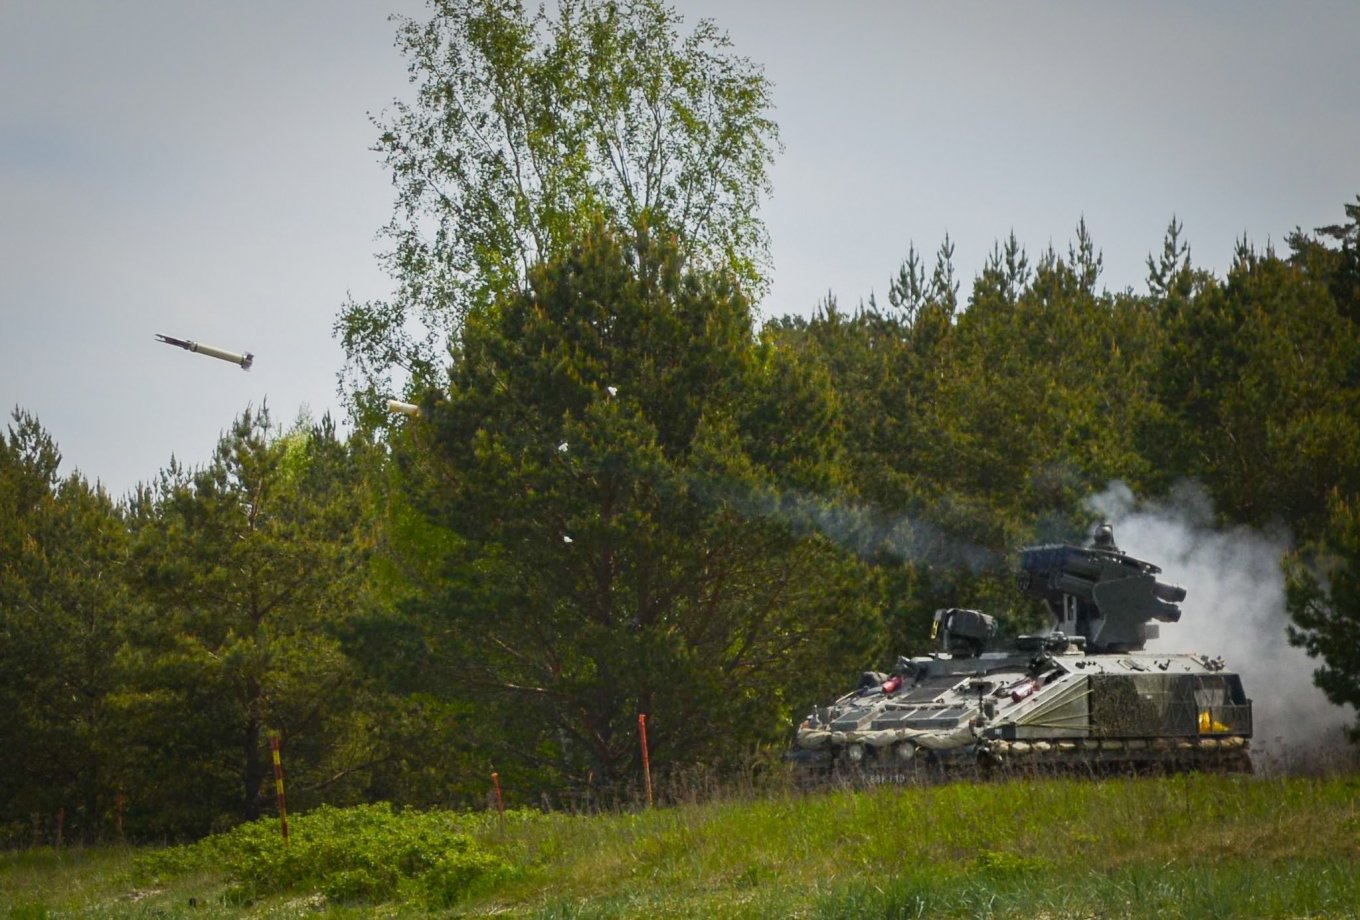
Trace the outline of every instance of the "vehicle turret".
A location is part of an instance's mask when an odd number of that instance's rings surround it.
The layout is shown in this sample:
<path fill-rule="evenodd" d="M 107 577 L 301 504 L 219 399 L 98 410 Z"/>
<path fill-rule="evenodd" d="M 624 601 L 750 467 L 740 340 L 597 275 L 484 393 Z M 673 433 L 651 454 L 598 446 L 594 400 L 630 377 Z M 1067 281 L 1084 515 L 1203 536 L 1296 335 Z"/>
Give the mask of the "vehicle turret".
<path fill-rule="evenodd" d="M 1147 639 L 1157 637 L 1157 629 L 1150 621 L 1177 623 L 1181 614 L 1179 603 L 1185 599 L 1186 589 L 1156 580 L 1161 568 L 1124 554 L 1116 549 L 1056 544 L 1027 548 L 1020 553 L 1019 585 L 1026 594 L 1043 600 L 1054 618 L 1054 629 L 1086 639 L 1086 648 L 1092 653 L 1142 650 Z M 1108 545 L 1113 546 L 1111 532 Z"/>

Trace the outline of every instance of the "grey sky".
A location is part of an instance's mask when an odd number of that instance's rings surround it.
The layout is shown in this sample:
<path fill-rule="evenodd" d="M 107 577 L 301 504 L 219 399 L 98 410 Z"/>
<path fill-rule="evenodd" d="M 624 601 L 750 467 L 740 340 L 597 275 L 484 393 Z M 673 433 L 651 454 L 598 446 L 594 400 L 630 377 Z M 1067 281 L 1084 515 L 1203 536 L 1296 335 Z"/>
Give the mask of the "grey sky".
<path fill-rule="evenodd" d="M 204 461 L 235 414 L 267 399 L 277 421 L 289 422 L 304 405 L 316 416 L 336 405 L 335 376 L 343 357 L 329 330 L 342 300 L 381 297 L 391 288 L 372 257 L 393 196 L 371 146 L 375 132 L 367 117 L 407 90 L 388 12 L 423 15 L 418 0 L 242 0 L 228 4 L 156 0 L 5 0 L 0 5 L 0 407 L 35 413 L 63 449 L 65 463 L 121 494 L 165 466 L 172 454 L 191 467 Z M 1033 255 L 1051 242 L 1062 252 L 1083 215 L 1104 257 L 1106 286 L 1142 288 L 1145 260 L 1174 213 L 1183 221 L 1196 263 L 1222 273 L 1238 237 L 1279 243 L 1291 228 L 1336 222 L 1360 189 L 1360 3 L 1081 3 L 739 2 L 678 0 L 686 18 L 713 17 L 772 79 L 786 149 L 774 171 L 775 193 L 765 211 L 776 272 L 764 314 L 808 313 L 831 290 L 846 307 L 884 288 L 912 242 L 930 258 L 948 231 L 964 295 L 994 242 L 1012 230 Z M 257 354 L 252 372 L 154 343 L 157 332 Z"/>

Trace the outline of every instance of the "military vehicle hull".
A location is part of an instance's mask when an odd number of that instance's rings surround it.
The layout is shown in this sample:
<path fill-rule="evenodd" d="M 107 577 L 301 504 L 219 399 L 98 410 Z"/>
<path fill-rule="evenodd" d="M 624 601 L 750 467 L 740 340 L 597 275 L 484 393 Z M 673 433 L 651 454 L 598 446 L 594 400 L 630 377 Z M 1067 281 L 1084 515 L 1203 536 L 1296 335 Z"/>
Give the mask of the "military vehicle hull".
<path fill-rule="evenodd" d="M 900 659 L 891 673 L 866 672 L 855 690 L 812 712 L 798 729 L 792 759 L 803 778 L 818 780 L 834 776 L 898 779 L 1016 770 L 1074 770 L 1094 773 L 1162 770 L 1251 771 L 1252 708 L 1238 675 L 1227 670 L 1221 660 L 1194 654 L 1169 654 L 1144 651 L 1144 640 L 1156 632 L 1147 620 L 1176 621 L 1185 590 L 1156 581 L 1159 569 L 1107 547 L 1057 546 L 1034 547 L 1022 552 L 1021 588 L 1045 601 L 1061 629 L 1004 643 L 994 642 L 995 620 L 975 610 L 951 609 L 936 612 L 935 631 L 941 649 L 928 656 Z"/>
<path fill-rule="evenodd" d="M 886 674 L 814 713 L 798 728 L 794 761 L 807 777 L 884 774 L 905 778 L 969 770 L 1072 768 L 1093 772 L 1165 769 L 1248 771 L 1252 714 L 1238 675 L 1226 672 L 1216 660 L 1190 655 L 1139 653 L 1096 655 L 1075 652 L 1026 657 L 987 653 L 967 660 L 936 657 L 912 659 L 912 676 L 897 683 Z"/>

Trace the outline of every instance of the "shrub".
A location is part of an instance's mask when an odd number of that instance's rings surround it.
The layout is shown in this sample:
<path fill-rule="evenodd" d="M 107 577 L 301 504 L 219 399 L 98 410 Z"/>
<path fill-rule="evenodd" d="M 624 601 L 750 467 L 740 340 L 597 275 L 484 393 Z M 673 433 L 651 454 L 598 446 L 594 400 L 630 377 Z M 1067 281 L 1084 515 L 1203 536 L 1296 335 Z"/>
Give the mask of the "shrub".
<path fill-rule="evenodd" d="M 488 885 L 509 877 L 512 873 L 508 864 L 492 854 L 470 847 L 461 851 L 455 850 L 447 853 L 419 878 L 424 890 L 426 903 L 433 908 L 449 907 L 467 895 L 477 886 Z"/>
<path fill-rule="evenodd" d="M 179 874 L 201 868 L 216 867 L 253 896 L 308 890 L 321 891 L 330 900 L 341 902 L 375 902 L 400 897 L 409 886 L 411 893 L 436 906 L 450 906 L 481 881 L 509 877 L 512 868 L 504 859 L 483 849 L 464 829 L 465 818 L 442 812 L 395 812 L 386 804 L 342 809 L 326 806 L 292 820 L 288 844 L 282 842 L 277 824 L 272 819 L 253 822 L 185 847 L 172 848 L 139 860 L 143 874 Z"/>

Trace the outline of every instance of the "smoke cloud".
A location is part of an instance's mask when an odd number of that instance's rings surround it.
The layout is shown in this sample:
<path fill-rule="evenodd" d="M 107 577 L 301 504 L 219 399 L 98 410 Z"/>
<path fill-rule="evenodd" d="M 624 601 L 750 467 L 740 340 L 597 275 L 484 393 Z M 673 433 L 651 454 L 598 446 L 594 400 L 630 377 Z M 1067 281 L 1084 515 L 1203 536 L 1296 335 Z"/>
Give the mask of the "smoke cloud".
<path fill-rule="evenodd" d="M 1288 642 L 1284 584 L 1280 561 L 1293 542 L 1285 530 L 1259 532 L 1248 528 L 1215 529 L 1211 502 L 1203 487 L 1188 483 L 1179 485 L 1165 501 L 1141 503 L 1124 483 L 1115 483 L 1088 501 L 1088 507 L 1113 525 L 1119 549 L 1162 567 L 1162 580 L 1184 586 L 1188 591 L 1180 623 L 1160 625 L 1160 637 L 1148 643 L 1151 650 L 1221 656 L 1229 669 L 1240 673 L 1248 696 L 1253 700 L 1256 758 L 1285 765 L 1301 763 L 1342 748 L 1342 728 L 1356 719 L 1354 709 L 1332 705 L 1311 680 L 1318 663 Z"/>

